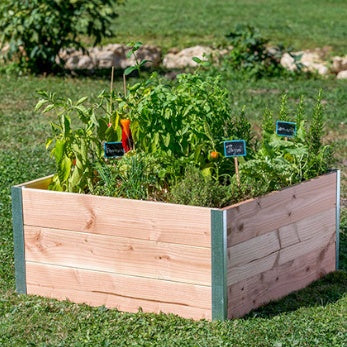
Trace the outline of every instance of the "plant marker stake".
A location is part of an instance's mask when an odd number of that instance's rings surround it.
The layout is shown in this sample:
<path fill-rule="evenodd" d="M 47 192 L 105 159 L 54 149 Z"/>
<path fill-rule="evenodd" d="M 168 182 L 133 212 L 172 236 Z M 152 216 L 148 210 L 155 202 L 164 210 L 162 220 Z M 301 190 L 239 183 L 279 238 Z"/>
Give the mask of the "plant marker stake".
<path fill-rule="evenodd" d="M 112 95 L 114 84 L 114 66 L 112 66 L 111 70 L 111 74 L 110 91 L 110 111 L 112 114 L 113 108 L 113 102 Z"/>
<path fill-rule="evenodd" d="M 124 95 L 125 97 L 127 93 L 126 82 L 126 77 L 124 73 L 123 75 L 123 87 Z"/>
<path fill-rule="evenodd" d="M 240 181 L 239 172 L 238 165 L 238 161 L 237 157 L 234 157 L 235 170 L 237 182 L 237 183 L 240 188 Z"/>
<path fill-rule="evenodd" d="M 114 82 L 114 66 L 112 66 L 111 71 L 111 79 L 110 90 L 112 94 Z"/>
<path fill-rule="evenodd" d="M 238 186 L 240 187 L 240 178 L 239 174 L 238 161 L 237 157 L 240 156 L 246 156 L 247 153 L 246 148 L 246 144 L 245 140 L 240 139 L 242 140 L 232 140 L 224 141 L 224 153 L 225 157 L 232 157 L 234 158 L 235 170 L 236 177 Z"/>

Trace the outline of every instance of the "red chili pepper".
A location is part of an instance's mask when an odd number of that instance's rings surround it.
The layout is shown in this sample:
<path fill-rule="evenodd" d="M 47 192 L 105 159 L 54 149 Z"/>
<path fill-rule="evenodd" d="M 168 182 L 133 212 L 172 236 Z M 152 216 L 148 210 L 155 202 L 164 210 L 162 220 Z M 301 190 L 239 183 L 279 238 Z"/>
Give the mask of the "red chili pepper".
<path fill-rule="evenodd" d="M 122 119 L 121 118 L 120 123 L 122 127 L 122 145 L 125 153 L 129 151 L 133 148 L 133 141 L 131 132 L 130 127 L 130 120 L 128 119 Z"/>

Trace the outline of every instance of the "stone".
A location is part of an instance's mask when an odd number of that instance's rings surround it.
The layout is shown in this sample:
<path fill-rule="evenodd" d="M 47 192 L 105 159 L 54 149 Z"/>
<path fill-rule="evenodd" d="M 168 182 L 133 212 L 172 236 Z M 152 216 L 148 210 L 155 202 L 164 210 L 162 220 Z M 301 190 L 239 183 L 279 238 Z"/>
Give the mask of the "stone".
<path fill-rule="evenodd" d="M 281 56 L 280 64 L 286 69 L 290 71 L 296 71 L 297 69 L 297 67 L 294 61 L 294 58 L 290 55 L 288 53 L 284 53 L 282 57 Z"/>
<path fill-rule="evenodd" d="M 110 68 L 113 66 L 117 67 L 117 58 L 115 54 L 111 51 L 102 51 L 98 54 L 95 54 L 94 57 L 95 62 L 96 62 L 98 67 L 102 69 L 105 68 Z"/>
<path fill-rule="evenodd" d="M 65 67 L 65 68 L 69 70 L 73 70 L 77 69 L 78 64 L 80 59 L 79 56 L 75 55 L 70 57 L 66 60 Z"/>
<path fill-rule="evenodd" d="M 91 57 L 87 55 L 84 55 L 80 57 L 77 65 L 77 69 L 93 69 L 95 65 Z"/>
<path fill-rule="evenodd" d="M 325 75 L 329 74 L 329 70 L 322 58 L 324 52 L 318 50 L 313 51 L 306 51 L 292 52 L 292 55 L 297 56 L 302 55 L 298 63 L 301 63 L 303 66 L 303 71 L 316 72 L 321 75 Z M 296 71 L 297 69 L 294 58 L 290 54 L 286 53 L 281 57 L 280 62 L 283 67 L 291 71 Z"/>
<path fill-rule="evenodd" d="M 165 68 L 170 69 L 176 69 L 188 67 L 194 67 L 198 64 L 192 60 L 193 57 L 197 57 L 203 60 L 207 60 L 202 56 L 206 55 L 207 56 L 212 53 L 212 49 L 208 47 L 204 46 L 196 46 L 188 48 L 182 50 L 176 54 L 174 53 L 169 53 L 164 57 L 163 64 Z"/>
<path fill-rule="evenodd" d="M 347 70 L 343 70 L 345 71 L 340 71 L 337 75 L 337 79 L 347 79 Z"/>
<path fill-rule="evenodd" d="M 337 73 L 341 72 L 339 71 L 343 71 L 347 70 L 347 56 L 344 57 L 336 56 L 332 58 L 332 70 Z"/>

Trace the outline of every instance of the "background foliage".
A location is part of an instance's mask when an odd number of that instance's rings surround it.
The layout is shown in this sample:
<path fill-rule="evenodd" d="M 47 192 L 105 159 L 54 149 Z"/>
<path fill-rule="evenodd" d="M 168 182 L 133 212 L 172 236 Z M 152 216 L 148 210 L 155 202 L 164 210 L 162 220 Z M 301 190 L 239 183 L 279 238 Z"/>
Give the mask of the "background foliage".
<path fill-rule="evenodd" d="M 0 47 L 8 44 L 7 58 L 16 57 L 21 68 L 29 69 L 33 73 L 55 71 L 59 68 L 60 62 L 57 56 L 60 50 L 74 47 L 78 49 L 83 48 L 81 35 L 86 35 L 94 40 L 94 44 L 100 43 L 102 38 L 114 34 L 109 25 L 116 16 L 115 9 L 115 4 L 124 2 L 120 0 L 70 0 L 66 1 L 60 0 L 26 0 L 22 1 L 2 0 L 0 4 Z"/>

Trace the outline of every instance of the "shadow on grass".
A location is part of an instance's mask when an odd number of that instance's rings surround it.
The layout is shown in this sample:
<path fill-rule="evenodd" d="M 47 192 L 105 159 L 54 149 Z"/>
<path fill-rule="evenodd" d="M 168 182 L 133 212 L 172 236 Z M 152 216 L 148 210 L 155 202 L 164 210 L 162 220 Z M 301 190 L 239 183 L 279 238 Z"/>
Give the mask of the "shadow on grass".
<path fill-rule="evenodd" d="M 331 303 L 338 301 L 347 291 L 347 233 L 344 229 L 344 232 L 340 234 L 340 270 L 329 274 L 323 278 L 313 283 L 306 288 L 291 294 L 277 301 L 271 303 L 252 311 L 243 318 L 245 319 L 257 317 L 270 318 L 279 314 L 287 312 L 291 312 L 303 307 L 325 306 Z"/>

